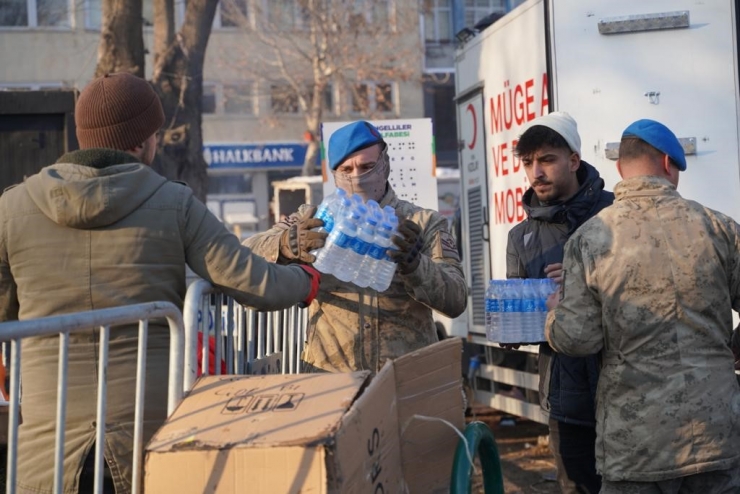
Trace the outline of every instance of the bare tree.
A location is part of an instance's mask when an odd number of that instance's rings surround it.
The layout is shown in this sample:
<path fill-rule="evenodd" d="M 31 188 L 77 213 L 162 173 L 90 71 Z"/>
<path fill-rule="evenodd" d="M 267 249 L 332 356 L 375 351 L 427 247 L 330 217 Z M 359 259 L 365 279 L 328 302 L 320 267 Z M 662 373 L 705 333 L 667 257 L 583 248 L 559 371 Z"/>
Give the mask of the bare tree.
<path fill-rule="evenodd" d="M 99 77 L 107 73 L 122 72 L 129 72 L 139 77 L 144 77 L 145 63 L 145 56 L 143 36 L 142 0 L 106 0 L 101 5 L 102 13 L 100 42 L 98 48 L 98 62 L 95 73 L 95 77 Z"/>
<path fill-rule="evenodd" d="M 187 0 L 183 24 L 176 30 L 174 0 L 154 0 L 154 62 L 152 82 L 162 101 L 166 119 L 159 141 L 159 150 L 154 168 L 168 178 L 185 181 L 192 187 L 196 196 L 204 200 L 207 189 L 206 165 L 202 153 L 202 113 L 203 69 L 204 59 L 218 0 Z M 145 55 L 142 28 L 142 0 L 102 0 L 101 38 L 98 51 L 98 62 L 95 75 L 124 71 L 143 76 Z"/>
<path fill-rule="evenodd" d="M 320 148 L 320 127 L 327 109 L 327 91 L 347 96 L 346 100 L 351 102 L 349 110 L 358 116 L 371 117 L 380 112 L 392 111 L 394 103 L 391 99 L 393 82 L 406 81 L 418 76 L 422 49 L 418 33 L 418 7 L 416 2 L 390 2 L 386 0 L 276 0 L 249 3 L 245 0 L 222 0 L 222 21 L 226 15 L 230 24 L 240 26 L 250 49 L 241 50 L 241 65 L 252 79 L 262 86 L 268 88 L 273 112 L 301 113 L 304 118 L 308 148 L 302 171 L 304 175 L 313 175 Z M 248 15 L 245 6 L 253 5 L 253 12 Z M 404 5 L 403 10 L 399 12 L 398 5 Z M 340 113 L 349 113 L 345 107 Z M 385 46 L 379 51 L 379 43 Z"/>

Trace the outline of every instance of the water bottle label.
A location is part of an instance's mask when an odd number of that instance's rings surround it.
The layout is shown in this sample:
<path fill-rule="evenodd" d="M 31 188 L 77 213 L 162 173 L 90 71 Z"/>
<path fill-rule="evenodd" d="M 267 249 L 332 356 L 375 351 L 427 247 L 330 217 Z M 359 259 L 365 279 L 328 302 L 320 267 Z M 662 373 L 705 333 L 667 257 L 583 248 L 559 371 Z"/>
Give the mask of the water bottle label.
<path fill-rule="evenodd" d="M 336 231 L 337 234 L 334 240 L 334 244 L 341 248 L 348 248 L 352 240 L 354 238 L 340 231 Z"/>
<path fill-rule="evenodd" d="M 375 245 L 374 244 L 369 246 L 367 253 L 369 256 L 377 260 L 385 259 L 387 249 L 381 246 Z"/>
<path fill-rule="evenodd" d="M 350 248 L 359 255 L 364 256 L 368 251 L 370 247 L 370 244 L 364 241 L 359 238 L 354 238 L 350 243 Z"/>
<path fill-rule="evenodd" d="M 488 299 L 486 302 L 486 312 L 498 312 L 500 311 L 500 307 L 499 300 L 495 299 Z"/>
<path fill-rule="evenodd" d="M 503 302 L 504 307 L 503 310 L 505 312 L 521 312 L 522 306 L 520 299 L 504 299 Z"/>
<path fill-rule="evenodd" d="M 522 312 L 536 312 L 537 310 L 537 300 L 535 299 L 525 299 L 523 300 L 522 301 Z"/>
<path fill-rule="evenodd" d="M 332 215 L 327 211 L 327 215 L 326 213 L 321 219 L 324 221 L 324 225 L 325 231 L 329 233 L 333 230 L 334 224 L 335 223 Z"/>

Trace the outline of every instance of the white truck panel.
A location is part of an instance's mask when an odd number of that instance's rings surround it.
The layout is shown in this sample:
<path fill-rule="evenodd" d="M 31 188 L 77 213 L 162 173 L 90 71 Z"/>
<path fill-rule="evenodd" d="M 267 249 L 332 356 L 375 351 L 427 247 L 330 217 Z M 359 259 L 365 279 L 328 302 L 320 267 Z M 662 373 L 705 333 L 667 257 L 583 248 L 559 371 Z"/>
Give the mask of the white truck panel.
<path fill-rule="evenodd" d="M 487 153 L 483 93 L 477 91 L 458 102 L 458 131 L 462 146 L 460 150 L 461 184 L 462 193 L 461 198 L 462 209 L 465 213 L 461 215 L 462 223 L 463 267 L 470 287 L 467 310 L 469 326 L 474 332 L 485 333 L 485 292 L 490 273 L 489 231 L 486 226 L 486 206 L 488 202 Z"/>
<path fill-rule="evenodd" d="M 662 121 L 680 137 L 696 138 L 696 155 L 687 156 L 687 171 L 681 174 L 678 190 L 683 196 L 740 219 L 740 184 L 737 107 L 737 63 L 734 2 L 730 0 L 695 1 L 657 0 L 648 1 L 632 0 L 616 2 L 608 0 L 557 0 L 552 3 L 554 97 L 556 109 L 570 112 L 577 121 L 582 141 L 582 158 L 597 167 L 611 189 L 620 180 L 614 162 L 604 157 L 605 143 L 618 143 L 624 128 L 635 119 L 648 118 Z M 690 28 L 601 35 L 597 28 L 600 20 L 621 16 L 689 10 Z M 646 93 L 651 91 L 661 93 L 652 103 Z"/>

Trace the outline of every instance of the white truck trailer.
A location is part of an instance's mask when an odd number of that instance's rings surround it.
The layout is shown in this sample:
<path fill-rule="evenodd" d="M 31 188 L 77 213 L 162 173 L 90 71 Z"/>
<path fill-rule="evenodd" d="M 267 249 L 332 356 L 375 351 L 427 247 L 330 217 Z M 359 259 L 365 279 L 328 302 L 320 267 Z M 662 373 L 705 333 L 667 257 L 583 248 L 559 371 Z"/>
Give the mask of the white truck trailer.
<path fill-rule="evenodd" d="M 687 154 L 688 170 L 683 172 L 678 190 L 682 195 L 740 220 L 740 182 L 738 122 L 738 0 L 529 0 L 478 33 L 471 32 L 456 53 L 456 95 L 460 151 L 463 260 L 470 291 L 467 319 L 468 341 L 481 345 L 487 358 L 480 371 L 478 400 L 496 408 L 544 422 L 535 399 L 520 400 L 495 393 L 497 382 L 536 391 L 538 379 L 536 373 L 496 366 L 502 359 L 501 349 L 485 340 L 484 309 L 486 284 L 492 278 L 505 278 L 505 255 L 508 230 L 526 218 L 520 199 L 528 187 L 526 176 L 513 151 L 524 124 L 551 111 L 567 111 L 576 119 L 582 141 L 582 159 L 597 167 L 610 191 L 619 180 L 615 165 L 621 131 L 633 121 L 645 117 L 663 122 L 679 136 Z M 537 347 L 530 346 L 522 349 L 536 354 Z"/>

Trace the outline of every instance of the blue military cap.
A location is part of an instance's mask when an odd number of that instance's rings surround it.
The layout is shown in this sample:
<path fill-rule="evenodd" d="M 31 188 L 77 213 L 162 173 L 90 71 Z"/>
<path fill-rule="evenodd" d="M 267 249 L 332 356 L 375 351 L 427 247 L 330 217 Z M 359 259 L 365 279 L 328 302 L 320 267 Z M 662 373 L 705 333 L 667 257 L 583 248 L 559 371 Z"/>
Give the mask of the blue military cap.
<path fill-rule="evenodd" d="M 623 132 L 622 137 L 636 137 L 644 141 L 668 156 L 677 164 L 679 170 L 685 171 L 687 167 L 684 151 L 680 143 L 673 132 L 666 126 L 656 121 L 648 119 L 642 119 L 634 122 L 627 127 Z"/>
<path fill-rule="evenodd" d="M 377 128 L 368 122 L 364 121 L 356 121 L 338 129 L 331 136 L 328 143 L 328 162 L 330 170 L 335 170 L 347 157 L 355 152 L 375 144 L 384 142 L 382 136 Z"/>

